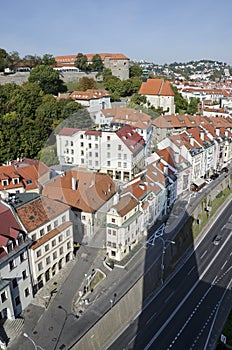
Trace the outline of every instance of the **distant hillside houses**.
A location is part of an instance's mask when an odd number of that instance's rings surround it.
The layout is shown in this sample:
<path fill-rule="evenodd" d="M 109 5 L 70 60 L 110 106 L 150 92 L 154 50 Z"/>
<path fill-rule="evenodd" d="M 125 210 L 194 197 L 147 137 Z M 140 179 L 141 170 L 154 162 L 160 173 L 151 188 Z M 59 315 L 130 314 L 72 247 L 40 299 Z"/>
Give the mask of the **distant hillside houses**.
<path fill-rule="evenodd" d="M 112 72 L 112 74 L 122 80 L 127 80 L 129 77 L 129 58 L 127 58 L 124 54 L 118 53 L 96 53 L 100 56 L 105 68 L 109 68 Z M 56 56 L 55 58 L 57 66 L 58 67 L 74 67 L 77 55 L 67 55 L 65 56 Z M 92 60 L 95 54 L 83 54 L 86 56 L 89 63 L 93 61 Z"/>

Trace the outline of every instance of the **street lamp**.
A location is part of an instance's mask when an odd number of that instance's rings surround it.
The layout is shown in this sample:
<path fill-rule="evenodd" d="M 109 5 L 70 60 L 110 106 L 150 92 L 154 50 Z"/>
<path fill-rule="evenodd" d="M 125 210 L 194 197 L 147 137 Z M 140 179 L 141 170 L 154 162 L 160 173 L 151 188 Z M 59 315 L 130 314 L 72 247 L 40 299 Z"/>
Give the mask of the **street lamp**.
<path fill-rule="evenodd" d="M 66 309 L 60 305 L 58 305 L 58 308 L 64 311 L 65 313 L 65 318 L 61 329 L 56 343 L 55 348 L 54 350 L 56 349 L 62 333 L 66 322 L 68 317 L 71 315 L 72 316 L 76 318 L 77 319 L 80 317 L 76 315 L 75 315 L 72 313 L 68 313 Z"/>
<path fill-rule="evenodd" d="M 167 248 L 166 243 L 176 244 L 175 243 L 175 242 L 171 240 L 164 240 L 164 238 L 160 236 L 156 237 L 159 238 L 162 240 L 163 246 L 162 254 L 161 265 L 161 283 L 163 286 L 164 281 L 163 280 L 165 265 L 164 267 L 164 258 L 166 250 L 166 246 Z"/>
<path fill-rule="evenodd" d="M 42 350 L 46 350 L 41 347 L 42 346 L 37 345 L 33 339 L 29 337 L 30 336 L 26 333 L 23 333 L 23 336 L 31 341 L 33 345 L 35 350 L 41 349 Z"/>

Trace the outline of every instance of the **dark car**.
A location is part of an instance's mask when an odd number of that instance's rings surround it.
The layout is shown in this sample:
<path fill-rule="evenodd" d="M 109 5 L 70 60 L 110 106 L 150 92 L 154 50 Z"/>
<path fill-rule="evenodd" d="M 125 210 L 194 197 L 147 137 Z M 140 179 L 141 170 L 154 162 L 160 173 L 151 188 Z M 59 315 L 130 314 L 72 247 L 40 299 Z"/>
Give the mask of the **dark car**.
<path fill-rule="evenodd" d="M 228 172 L 228 168 L 227 167 L 223 167 L 221 170 L 221 172 L 226 173 Z"/>
<path fill-rule="evenodd" d="M 216 235 L 213 240 L 213 244 L 215 245 L 219 245 L 220 241 L 221 241 L 222 237 L 221 235 Z"/>

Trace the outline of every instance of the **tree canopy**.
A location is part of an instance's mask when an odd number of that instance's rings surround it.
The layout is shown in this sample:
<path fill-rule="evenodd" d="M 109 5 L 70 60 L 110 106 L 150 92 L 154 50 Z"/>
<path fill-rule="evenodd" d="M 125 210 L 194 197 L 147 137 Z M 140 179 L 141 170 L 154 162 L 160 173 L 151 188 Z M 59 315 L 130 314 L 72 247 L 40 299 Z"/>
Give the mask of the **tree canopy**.
<path fill-rule="evenodd" d="M 53 95 L 45 94 L 36 83 L 27 82 L 20 86 L 13 84 L 0 85 L 0 142 L 4 147 L 0 147 L 0 163 L 4 163 L 8 160 L 16 159 L 18 157 L 26 157 L 35 158 L 46 143 L 53 131 L 63 120 L 79 110 L 83 107 L 70 99 L 56 99 Z"/>
<path fill-rule="evenodd" d="M 76 57 L 75 64 L 74 62 L 75 67 L 76 67 L 81 70 L 84 71 L 88 70 L 88 61 L 87 56 L 82 54 L 83 53 L 78 53 Z"/>
<path fill-rule="evenodd" d="M 97 54 L 93 56 L 91 65 L 91 69 L 95 71 L 102 71 L 104 66 L 101 58 L 100 55 Z"/>
<path fill-rule="evenodd" d="M 139 64 L 133 64 L 129 69 L 129 75 L 130 79 L 132 77 L 137 77 L 141 78 L 143 73 L 143 71 L 141 67 L 140 68 Z"/>
<path fill-rule="evenodd" d="M 96 82 L 93 78 L 83 77 L 79 80 L 78 86 L 78 90 L 82 91 L 86 91 L 88 89 L 97 89 L 98 87 Z"/>
<path fill-rule="evenodd" d="M 45 65 L 39 65 L 32 69 L 30 73 L 29 78 L 29 82 L 36 83 L 45 94 L 51 94 L 58 95 L 59 92 L 63 92 L 67 91 L 67 89 L 63 82 L 60 78 L 58 72 L 54 70 L 51 66 Z"/>

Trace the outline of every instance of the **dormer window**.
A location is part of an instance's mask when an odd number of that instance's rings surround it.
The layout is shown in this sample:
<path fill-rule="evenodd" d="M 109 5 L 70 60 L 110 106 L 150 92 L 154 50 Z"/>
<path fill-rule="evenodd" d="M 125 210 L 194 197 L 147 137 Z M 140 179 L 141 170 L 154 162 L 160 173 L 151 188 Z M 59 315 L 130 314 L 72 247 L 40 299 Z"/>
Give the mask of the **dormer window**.
<path fill-rule="evenodd" d="M 9 253 L 13 251 L 13 242 L 12 241 L 8 241 L 7 248 L 7 252 Z"/>
<path fill-rule="evenodd" d="M 31 179 L 29 179 L 27 180 L 26 181 L 27 186 L 28 184 L 32 184 L 32 180 Z"/>
<path fill-rule="evenodd" d="M 24 242 L 23 235 L 21 232 L 18 236 L 18 245 L 22 245 Z"/>
<path fill-rule="evenodd" d="M 9 184 L 8 180 L 2 180 L 2 186 L 4 187 L 9 185 Z"/>
<path fill-rule="evenodd" d="M 19 184 L 19 179 L 18 178 L 14 178 L 13 181 L 14 186 L 15 185 Z"/>

